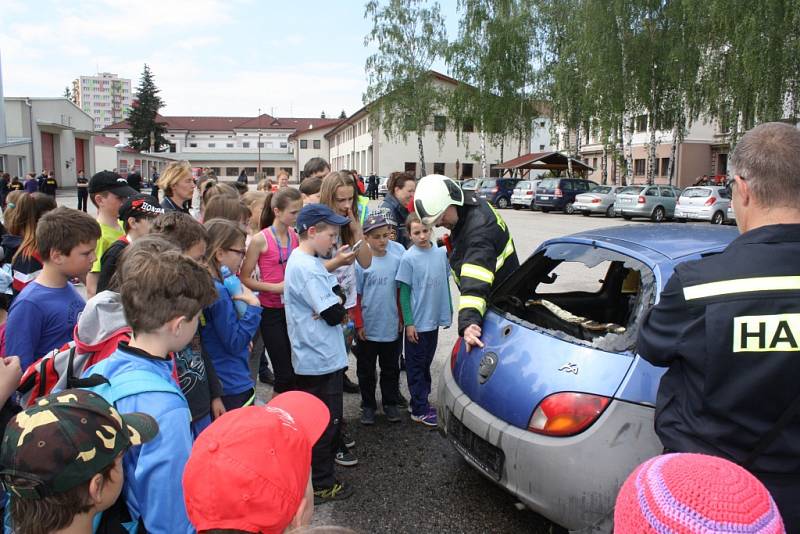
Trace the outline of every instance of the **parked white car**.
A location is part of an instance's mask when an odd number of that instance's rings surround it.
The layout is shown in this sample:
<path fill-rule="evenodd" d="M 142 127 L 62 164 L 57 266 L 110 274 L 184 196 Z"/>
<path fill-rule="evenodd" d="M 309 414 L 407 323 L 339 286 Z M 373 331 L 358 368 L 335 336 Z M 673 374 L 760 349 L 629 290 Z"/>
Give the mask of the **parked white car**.
<path fill-rule="evenodd" d="M 720 186 L 699 186 L 686 188 L 679 198 L 675 208 L 675 219 L 681 222 L 688 220 L 704 220 L 716 224 L 722 224 L 726 221 L 728 209 L 731 201 L 730 192 L 728 188 Z"/>
<path fill-rule="evenodd" d="M 533 208 L 533 201 L 536 188 L 540 181 L 541 180 L 535 180 L 531 181 L 525 180 L 517 183 L 513 191 L 511 198 L 511 204 L 514 209 L 526 208 L 531 209 Z"/>
<path fill-rule="evenodd" d="M 573 209 L 585 216 L 589 216 L 592 214 L 603 214 L 608 217 L 615 217 L 614 204 L 617 191 L 621 189 L 621 186 L 615 186 L 601 185 L 592 189 L 588 192 L 577 195 L 573 204 Z"/>

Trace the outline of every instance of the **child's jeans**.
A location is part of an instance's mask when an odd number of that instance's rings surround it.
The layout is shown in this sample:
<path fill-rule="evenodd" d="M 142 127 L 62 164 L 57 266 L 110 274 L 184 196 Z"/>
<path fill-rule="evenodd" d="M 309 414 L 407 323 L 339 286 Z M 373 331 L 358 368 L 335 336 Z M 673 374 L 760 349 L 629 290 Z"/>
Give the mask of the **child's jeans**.
<path fill-rule="evenodd" d="M 321 375 L 295 375 L 295 385 L 297 390 L 306 392 L 316 397 L 324 402 L 330 413 L 330 419 L 325 431 L 312 448 L 312 483 L 315 491 L 331 488 L 335 484 L 334 461 L 340 439 L 340 425 L 343 413 L 343 369 L 332 373 Z"/>
<path fill-rule="evenodd" d="M 356 352 L 357 362 L 357 373 L 361 394 L 363 407 L 377 410 L 377 406 L 375 394 L 376 386 L 376 363 L 380 364 L 380 383 L 382 402 L 383 406 L 396 405 L 397 400 L 399 373 L 399 364 L 397 354 L 397 346 L 399 340 L 388 342 L 379 342 L 359 339 L 357 343 L 358 348 Z"/>
<path fill-rule="evenodd" d="M 211 413 L 207 414 L 207 415 L 196 420 L 191 423 L 191 429 L 193 438 L 197 439 L 201 432 L 211 424 L 212 420 Z"/>
<path fill-rule="evenodd" d="M 435 354 L 438 341 L 438 329 L 430 332 L 417 332 L 418 342 L 406 341 L 405 348 L 406 369 L 409 392 L 411 396 L 411 402 L 412 414 L 418 416 L 425 415 L 429 409 L 428 397 L 431 390 L 431 379 L 430 368 Z"/>

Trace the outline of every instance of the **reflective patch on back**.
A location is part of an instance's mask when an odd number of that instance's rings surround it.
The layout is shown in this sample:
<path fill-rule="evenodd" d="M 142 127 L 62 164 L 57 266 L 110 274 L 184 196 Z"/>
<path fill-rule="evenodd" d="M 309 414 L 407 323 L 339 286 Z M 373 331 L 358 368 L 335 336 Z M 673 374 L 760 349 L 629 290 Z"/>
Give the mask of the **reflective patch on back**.
<path fill-rule="evenodd" d="M 800 313 L 785 314 L 735 317 L 733 321 L 733 352 L 793 352 L 800 351 Z"/>

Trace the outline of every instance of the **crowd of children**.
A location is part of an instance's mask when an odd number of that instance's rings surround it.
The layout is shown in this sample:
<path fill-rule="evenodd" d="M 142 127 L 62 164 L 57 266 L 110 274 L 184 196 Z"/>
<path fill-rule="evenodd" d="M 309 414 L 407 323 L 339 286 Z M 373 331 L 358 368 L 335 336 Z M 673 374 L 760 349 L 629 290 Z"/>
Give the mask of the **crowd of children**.
<path fill-rule="evenodd" d="M 429 402 L 432 364 L 440 328 L 450 327 L 452 316 L 447 252 L 435 243 L 431 231 L 413 211 L 402 221 L 395 220 L 397 209 L 379 209 L 369 213 L 360 196 L 364 185 L 349 172 L 331 172 L 325 160 L 311 159 L 299 189 L 289 187 L 285 175 L 275 190 L 243 192 L 207 177 L 198 188 L 196 211 L 189 207 L 191 169 L 184 163 L 172 163 L 159 177 L 164 200 L 136 192 L 116 173 L 100 172 L 87 181 L 88 201 L 97 208 L 97 220 L 80 210 L 58 207 L 49 195 L 11 191 L 6 198 L 3 261 L 11 265 L 14 289 L 5 324 L 0 327 L 0 372 L 0 432 L 5 429 L 0 456 L 0 476 L 8 493 L 6 529 L 21 534 L 55 532 L 226 532 L 277 532 L 309 525 L 315 504 L 348 498 L 354 489 L 336 476 L 335 465 L 357 464 L 342 421 L 349 351 L 355 355 L 361 402 L 361 425 L 375 425 L 379 407 L 388 422 L 399 423 L 407 406 L 412 422 L 437 427 L 437 411 Z M 253 368 L 265 354 L 274 369 L 274 397 L 264 406 L 257 406 Z M 404 352 L 410 404 L 400 392 L 400 357 Z M 266 382 L 263 362 L 258 376 Z M 78 291 L 84 281 L 86 298 Z"/>

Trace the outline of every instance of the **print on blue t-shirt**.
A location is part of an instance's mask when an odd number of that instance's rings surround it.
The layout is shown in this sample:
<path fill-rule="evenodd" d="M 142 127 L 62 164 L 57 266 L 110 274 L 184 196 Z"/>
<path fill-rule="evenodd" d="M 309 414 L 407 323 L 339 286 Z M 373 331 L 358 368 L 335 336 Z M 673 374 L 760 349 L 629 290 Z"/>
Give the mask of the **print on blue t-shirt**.
<path fill-rule="evenodd" d="M 23 370 L 40 357 L 72 340 L 74 327 L 85 306 L 85 301 L 70 283 L 61 288 L 50 288 L 33 281 L 17 296 L 10 308 L 6 328 L 6 354 L 19 356 Z"/>
<path fill-rule="evenodd" d="M 295 373 L 299 375 L 323 375 L 345 368 L 347 364 L 347 354 L 341 325 L 330 326 L 320 315 L 322 311 L 341 303 L 339 297 L 334 294 L 332 288 L 338 285 L 335 277 L 327 271 L 319 258 L 308 254 L 299 249 L 295 249 L 288 260 L 285 275 L 284 297 L 288 331 L 292 349 L 292 362 Z"/>
<path fill-rule="evenodd" d="M 449 266 L 445 248 L 435 246 L 425 249 L 413 246 L 404 253 L 397 273 L 396 280 L 411 286 L 411 305 L 415 328 L 419 332 L 427 332 L 435 330 L 440 327 L 449 327 L 452 322 L 452 313 L 450 301 L 449 274 Z"/>
<path fill-rule="evenodd" d="M 381 257 L 373 255 L 371 264 L 368 269 L 364 269 L 356 263 L 357 291 L 361 298 L 361 307 L 366 337 L 368 341 L 383 342 L 395 341 L 398 337 L 399 314 L 397 308 L 397 288 L 396 277 L 401 259 L 398 255 L 387 252 L 385 256 Z"/>

